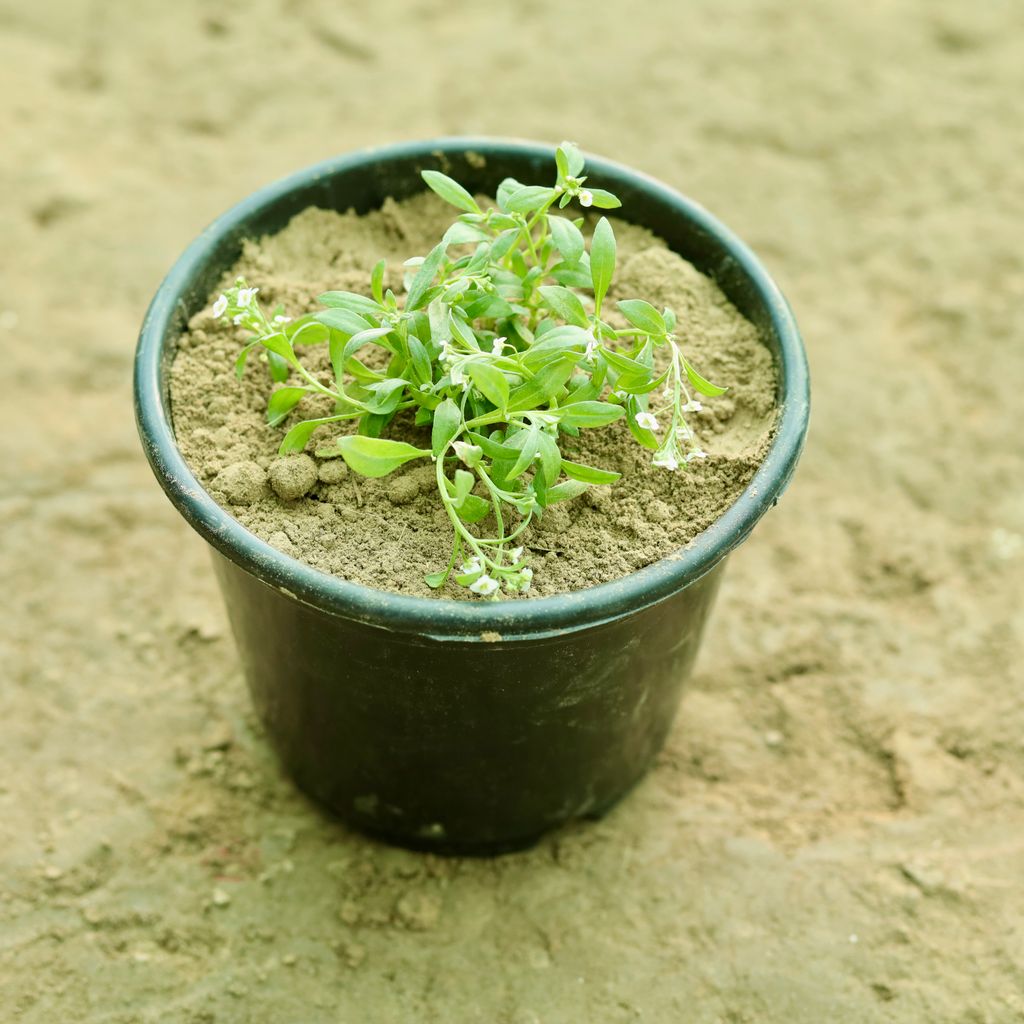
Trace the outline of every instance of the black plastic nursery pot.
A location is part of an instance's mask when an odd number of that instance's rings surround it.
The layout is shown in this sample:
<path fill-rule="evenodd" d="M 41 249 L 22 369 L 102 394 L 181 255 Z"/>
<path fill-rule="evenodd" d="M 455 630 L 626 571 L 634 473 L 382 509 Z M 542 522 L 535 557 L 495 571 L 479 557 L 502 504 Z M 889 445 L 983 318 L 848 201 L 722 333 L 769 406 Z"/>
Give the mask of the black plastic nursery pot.
<path fill-rule="evenodd" d="M 364 212 L 422 190 L 421 169 L 440 168 L 476 192 L 492 193 L 504 177 L 543 182 L 552 175 L 554 147 L 513 141 L 457 138 L 413 143 L 357 152 L 307 168 L 246 198 L 207 228 L 180 257 L 154 297 L 141 330 L 135 365 L 135 402 L 139 432 L 155 475 L 178 511 L 208 542 L 253 700 L 284 765 L 302 789 L 356 828 L 406 846 L 458 853 L 493 853 L 528 845 L 546 831 L 574 817 L 601 815 L 639 780 L 665 742 L 728 556 L 785 489 L 802 449 L 809 413 L 809 382 L 803 345 L 787 302 L 749 248 L 697 204 L 651 178 L 606 160 L 588 157 L 587 174 L 624 203 L 616 215 L 648 227 L 718 283 L 735 305 L 758 327 L 779 368 L 777 432 L 767 457 L 741 496 L 713 525 L 680 551 L 630 576 L 581 591 L 537 599 L 490 602 L 419 598 L 378 591 L 318 571 L 257 539 L 214 502 L 190 470 L 175 443 L 168 390 L 169 370 L 178 337 L 240 254 L 243 239 L 276 232 L 307 206 Z"/>

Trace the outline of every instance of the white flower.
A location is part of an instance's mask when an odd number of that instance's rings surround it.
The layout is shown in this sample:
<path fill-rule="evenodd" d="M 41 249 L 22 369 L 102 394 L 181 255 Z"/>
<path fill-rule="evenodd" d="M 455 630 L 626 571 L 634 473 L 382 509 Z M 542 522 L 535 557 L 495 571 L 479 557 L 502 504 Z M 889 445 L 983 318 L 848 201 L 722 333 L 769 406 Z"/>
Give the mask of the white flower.
<path fill-rule="evenodd" d="M 454 386 L 460 386 L 465 390 L 468 386 L 463 367 L 462 365 L 453 365 L 450 370 L 450 377 L 451 381 Z"/>
<path fill-rule="evenodd" d="M 707 459 L 707 454 L 699 448 L 691 451 L 684 456 L 684 461 L 688 463 L 698 459 Z"/>
<path fill-rule="evenodd" d="M 522 558 L 524 551 L 524 547 L 520 546 L 511 550 L 508 555 L 513 562 L 518 562 Z"/>
<path fill-rule="evenodd" d="M 675 453 L 670 450 L 661 450 L 656 453 L 652 460 L 652 464 L 657 467 L 672 471 L 676 470 L 679 464 L 677 459 Z"/>
<path fill-rule="evenodd" d="M 469 574 L 481 571 L 480 557 L 474 556 L 472 558 L 462 564 L 461 568 L 462 574 Z"/>
<path fill-rule="evenodd" d="M 469 588 L 472 592 L 485 596 L 489 596 L 495 592 L 499 587 L 498 581 L 485 574 L 471 584 Z"/>
<path fill-rule="evenodd" d="M 239 288 L 237 295 L 236 304 L 240 307 L 248 307 L 252 302 L 259 289 L 253 286 L 252 288 Z"/>
<path fill-rule="evenodd" d="M 236 314 L 232 319 L 233 325 L 240 325 L 243 319 L 242 314 Z"/>
<path fill-rule="evenodd" d="M 495 338 L 492 344 L 492 355 L 496 357 L 500 357 L 503 351 L 504 345 L 507 339 L 504 336 Z"/>
<path fill-rule="evenodd" d="M 655 416 L 648 412 L 640 412 L 636 414 L 636 422 L 639 427 L 652 431 L 657 431 L 659 428 L 658 422 Z"/>
<path fill-rule="evenodd" d="M 279 314 L 274 316 L 273 321 L 274 324 L 280 325 L 288 323 L 292 320 L 290 317 L 283 315 Z"/>
<path fill-rule="evenodd" d="M 591 207 L 593 203 L 593 194 L 588 190 L 584 189 L 580 191 L 578 198 L 582 207 Z"/>
<path fill-rule="evenodd" d="M 449 341 L 446 339 L 441 342 L 441 349 L 438 358 L 440 362 L 444 362 L 450 359 L 451 355 L 449 347 Z"/>
<path fill-rule="evenodd" d="M 518 572 L 505 577 L 505 585 L 510 593 L 525 592 L 529 590 L 531 586 L 533 575 L 532 569 L 524 568 Z"/>
<path fill-rule="evenodd" d="M 587 340 L 585 354 L 586 359 L 592 358 L 599 344 L 591 329 L 586 332 Z"/>
<path fill-rule="evenodd" d="M 681 408 L 683 412 L 698 412 L 702 410 L 702 405 L 700 401 L 690 399 Z"/>
<path fill-rule="evenodd" d="M 228 302 L 227 295 L 221 294 L 212 307 L 212 315 L 216 318 L 223 316 L 227 308 Z"/>

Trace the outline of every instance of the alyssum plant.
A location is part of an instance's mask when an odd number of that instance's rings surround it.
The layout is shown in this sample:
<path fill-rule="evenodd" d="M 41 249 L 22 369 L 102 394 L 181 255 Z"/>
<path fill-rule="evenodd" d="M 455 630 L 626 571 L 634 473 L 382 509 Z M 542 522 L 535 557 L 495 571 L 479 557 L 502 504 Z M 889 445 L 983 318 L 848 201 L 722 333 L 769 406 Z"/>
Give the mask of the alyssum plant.
<path fill-rule="evenodd" d="M 359 429 L 315 450 L 319 457 L 341 456 L 352 470 L 367 477 L 382 477 L 414 459 L 433 459 L 439 496 L 453 527 L 453 544 L 447 567 L 425 577 L 430 587 L 440 588 L 454 571 L 457 583 L 484 597 L 529 590 L 532 574 L 520 539 L 533 518 L 554 503 L 572 499 L 592 485 L 612 484 L 620 474 L 568 461 L 560 453 L 559 438 L 625 418 L 636 441 L 653 452 L 653 464 L 671 471 L 703 457 L 684 414 L 701 409 L 689 390 L 712 397 L 726 390 L 709 383 L 689 364 L 676 337 L 676 315 L 637 298 L 616 302 L 626 327 L 618 329 L 606 321 L 605 301 L 616 266 L 616 243 L 611 224 L 602 216 L 593 232 L 588 253 L 582 221 L 550 212 L 577 200 L 581 206 L 609 209 L 622 205 L 612 193 L 585 186 L 584 159 L 575 146 L 564 142 L 556 152 L 557 178 L 553 186 L 523 185 L 509 177 L 497 188 L 497 208 L 482 209 L 469 191 L 441 172 L 423 171 L 427 186 L 462 212 L 429 254 L 406 261 L 405 303 L 384 286 L 385 260 L 374 266 L 370 280 L 371 296 L 333 290 L 318 297 L 325 310 L 290 322 L 280 307 L 269 316 L 260 308 L 256 289 L 241 279 L 216 301 L 212 311 L 255 335 L 236 360 L 239 376 L 252 349 L 265 348 L 271 375 L 280 385 L 270 396 L 267 417 L 272 426 L 281 424 L 307 395 L 325 395 L 335 403 L 332 415 L 301 421 L 285 433 L 280 453 L 302 452 L 316 427 L 356 419 Z M 431 428 L 430 448 L 380 437 L 397 412 L 414 411 L 416 424 Z M 296 345 L 328 344 L 334 384 L 323 384 L 296 356 Z M 386 350 L 376 370 L 358 357 L 367 345 Z M 491 516 L 491 536 L 480 536 L 470 528 Z M 655 363 L 655 349 L 667 349 L 667 358 Z"/>

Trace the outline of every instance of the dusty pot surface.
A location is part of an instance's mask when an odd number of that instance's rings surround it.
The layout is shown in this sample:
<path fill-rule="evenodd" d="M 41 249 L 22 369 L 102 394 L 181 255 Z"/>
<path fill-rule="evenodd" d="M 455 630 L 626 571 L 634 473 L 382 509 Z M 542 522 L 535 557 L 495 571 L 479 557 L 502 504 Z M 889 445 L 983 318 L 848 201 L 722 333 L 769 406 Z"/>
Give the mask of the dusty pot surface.
<path fill-rule="evenodd" d="M 607 161 L 588 157 L 588 171 L 622 198 L 624 218 L 649 228 L 714 281 L 756 327 L 777 361 L 779 422 L 769 454 L 739 499 L 688 547 L 630 576 L 585 590 L 532 600 L 481 602 L 424 599 L 374 590 L 315 570 L 257 539 L 220 507 L 195 478 L 174 442 L 167 377 L 177 337 L 238 257 L 243 239 L 274 233 L 307 206 L 364 212 L 422 190 L 421 169 L 442 169 L 474 191 L 492 194 L 504 176 L 533 181 L 552 165 L 552 146 L 484 139 L 444 139 L 358 152 L 305 169 L 248 197 L 216 221 L 187 249 L 160 286 L 142 326 L 135 366 L 136 414 L 141 437 L 154 473 L 177 509 L 214 548 L 214 562 L 254 701 L 287 768 L 304 790 L 358 828 L 406 845 L 455 852 L 488 853 L 523 846 L 570 817 L 601 814 L 640 778 L 665 740 L 727 557 L 778 498 L 795 468 L 809 420 L 809 387 L 804 351 L 793 317 L 782 295 L 748 248 L 698 205 L 652 179 Z"/>

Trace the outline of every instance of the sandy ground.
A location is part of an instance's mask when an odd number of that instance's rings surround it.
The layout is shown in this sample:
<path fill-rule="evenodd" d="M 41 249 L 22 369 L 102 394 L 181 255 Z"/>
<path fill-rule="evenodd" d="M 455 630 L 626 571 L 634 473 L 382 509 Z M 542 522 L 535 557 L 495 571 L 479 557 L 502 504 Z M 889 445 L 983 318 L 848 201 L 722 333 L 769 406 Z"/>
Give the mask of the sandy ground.
<path fill-rule="evenodd" d="M 1024 8 L 1014 0 L 944 3 L 933 0 L 709 0 L 593 5 L 303 2 L 136 3 L 0 0 L 0 333 L 5 381 L 1 556 L 7 597 L 0 633 L 0 1018 L 34 1024 L 416 1022 L 524 1024 L 575 1022 L 1008 1022 L 1024 1020 L 1024 715 L 1021 698 L 1024 446 L 1019 435 L 1024 366 L 1024 134 Z M 786 289 L 807 334 L 816 391 L 812 437 L 795 486 L 736 559 L 669 748 L 650 779 L 604 822 L 571 829 L 527 853 L 489 862 L 431 860 L 373 844 L 324 819 L 281 779 L 253 721 L 204 551 L 158 491 L 140 454 L 129 409 L 133 335 L 158 280 L 190 237 L 232 201 L 286 170 L 352 147 L 432 134 L 481 132 L 577 141 L 658 175 L 701 199 L 756 246 Z"/>

